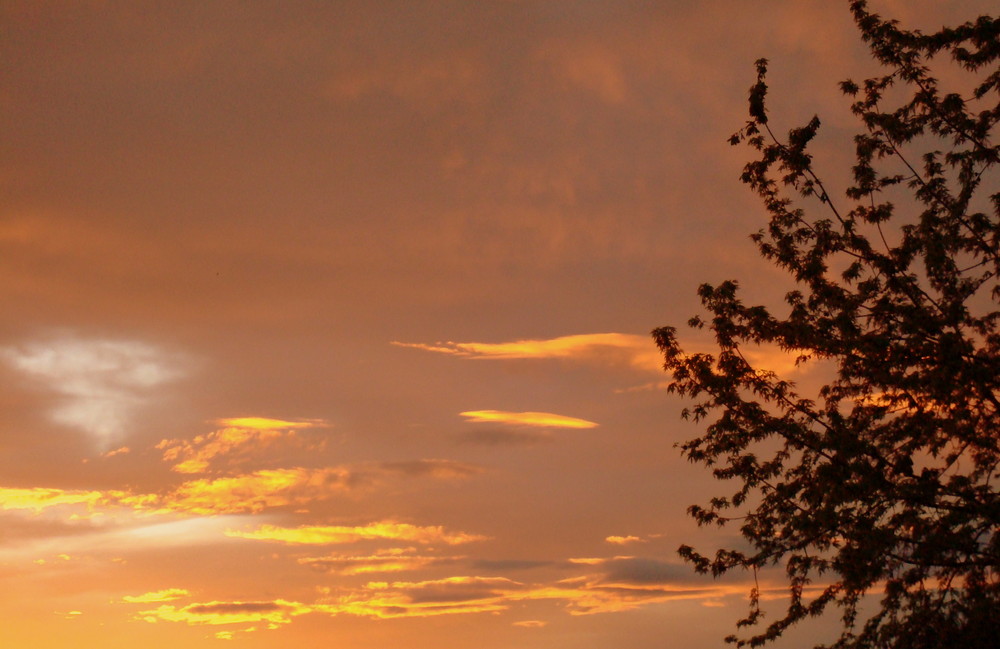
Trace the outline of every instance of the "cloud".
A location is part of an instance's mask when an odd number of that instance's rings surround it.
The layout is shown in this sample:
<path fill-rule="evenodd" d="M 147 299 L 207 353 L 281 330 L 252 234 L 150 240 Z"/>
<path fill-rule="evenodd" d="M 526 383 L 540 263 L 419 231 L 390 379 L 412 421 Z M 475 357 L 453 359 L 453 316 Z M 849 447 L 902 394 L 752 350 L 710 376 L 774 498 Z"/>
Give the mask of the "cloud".
<path fill-rule="evenodd" d="M 577 560 L 575 565 L 599 568 L 598 572 L 549 583 L 527 583 L 500 576 L 457 575 L 418 581 L 372 581 L 357 587 L 319 589 L 325 596 L 310 604 L 281 599 L 261 601 L 214 601 L 181 607 L 166 605 L 139 613 L 138 617 L 149 622 L 172 621 L 203 625 L 268 623 L 270 629 L 289 622 L 293 617 L 312 612 L 334 616 L 349 615 L 381 619 L 502 612 L 520 604 L 536 601 L 552 601 L 561 604 L 570 615 L 587 615 L 631 610 L 646 605 L 677 600 L 695 600 L 714 603 L 729 595 L 746 593 L 746 584 L 723 584 L 713 581 L 707 586 L 691 583 L 690 571 L 682 566 L 653 558 L 615 557 Z M 385 550 L 368 556 L 333 556 L 317 559 L 300 559 L 299 563 L 337 570 L 341 574 L 360 574 L 367 571 L 349 569 L 385 561 L 386 571 L 396 570 L 390 563 L 395 559 L 434 560 L 413 554 L 413 548 Z M 523 620 L 512 624 L 530 627 L 541 626 L 541 621 Z M 766 596 L 780 596 L 779 590 L 765 585 Z M 243 630 L 250 631 L 259 627 L 253 626 Z M 150 600 L 159 593 L 149 593 Z"/>
<path fill-rule="evenodd" d="M 299 429 L 330 426 L 324 419 L 314 419 L 291 421 L 260 417 L 237 417 L 235 418 L 223 418 L 215 420 L 217 424 L 228 427 L 261 431 Z"/>
<path fill-rule="evenodd" d="M 191 440 L 171 439 L 161 440 L 155 447 L 162 450 L 164 461 L 177 461 L 171 469 L 181 473 L 201 473 L 208 470 L 213 461 L 221 457 L 229 459 L 244 460 L 280 442 L 297 441 L 296 429 L 302 429 L 327 426 L 326 422 L 320 420 L 288 421 L 254 417 L 242 417 L 216 420 L 225 428 L 195 437 Z"/>
<path fill-rule="evenodd" d="M 539 620 L 524 620 L 522 621 L 512 622 L 513 626 L 517 626 L 527 628 L 540 628 L 546 626 L 547 622 Z"/>
<path fill-rule="evenodd" d="M 554 566 L 556 562 L 537 560 L 520 560 L 509 559 L 505 560 L 477 560 L 472 562 L 472 567 L 478 570 L 500 571 L 517 570 L 528 570 Z"/>
<path fill-rule="evenodd" d="M 647 336 L 617 333 L 571 335 L 548 339 L 529 339 L 499 343 L 463 342 L 438 342 L 434 344 L 392 342 L 393 345 L 458 356 L 466 358 L 503 360 L 522 359 L 567 359 L 605 365 L 624 365 L 636 370 L 662 372 L 662 359 L 651 338 Z"/>
<path fill-rule="evenodd" d="M 552 428 L 569 428 L 580 429 L 597 427 L 597 423 L 582 419 L 544 412 L 510 412 L 494 410 L 464 411 L 459 414 L 474 423 L 489 422 L 526 426 Z"/>
<path fill-rule="evenodd" d="M 116 449 L 114 449 L 102 454 L 101 457 L 106 458 L 115 457 L 113 456 L 127 454 L 131 452 L 130 448 L 126 446 L 123 446 Z"/>
<path fill-rule="evenodd" d="M 153 390 L 183 375 L 175 359 L 153 345 L 136 341 L 65 338 L 0 349 L 0 357 L 16 369 L 39 380 L 62 398 L 49 415 L 54 421 L 83 430 L 90 435 L 102 446 L 124 435 L 136 410 L 149 400 Z"/>
<path fill-rule="evenodd" d="M 483 473 L 484 469 L 476 465 L 449 460 L 439 459 L 423 459 L 419 460 L 375 463 L 376 468 L 389 473 L 396 473 L 412 477 L 429 477 L 447 480 L 468 478 Z"/>
<path fill-rule="evenodd" d="M 111 517 L 130 512 L 144 516 L 161 515 L 210 516 L 227 514 L 258 513 L 267 509 L 291 506 L 300 507 L 338 495 L 372 487 L 392 478 L 429 478 L 437 480 L 461 480 L 482 473 L 482 467 L 448 460 L 430 459 L 317 468 L 299 467 L 260 470 L 223 476 L 198 478 L 184 481 L 170 489 L 155 493 L 128 490 L 91 490 L 42 487 L 20 488 L 0 487 L 0 510 L 21 511 L 34 515 L 58 508 L 72 508 L 69 520 L 80 521 Z M 408 527 L 400 524 L 399 531 Z"/>
<path fill-rule="evenodd" d="M 67 505 L 81 505 L 92 506 L 104 499 L 104 495 L 99 491 L 67 490 L 37 487 L 33 488 L 0 488 L 0 510 L 29 510 L 36 514 L 50 508 Z"/>
<path fill-rule="evenodd" d="M 616 105 L 624 103 L 629 95 L 628 86 L 622 71 L 619 53 L 609 49 L 595 48 L 591 43 L 584 47 L 572 47 L 569 43 L 549 42 L 547 48 L 538 54 L 541 58 L 550 62 L 556 79 L 572 86 L 593 94 L 608 104 Z"/>
<path fill-rule="evenodd" d="M 339 555 L 333 554 L 321 557 L 298 558 L 298 563 L 326 572 L 344 575 L 391 572 L 411 571 L 442 563 L 451 563 L 462 558 L 457 556 L 447 557 L 439 557 L 416 554 L 414 548 L 392 548 L 375 551 L 375 553 L 366 555 Z"/>
<path fill-rule="evenodd" d="M 460 442 L 466 443 L 493 446 L 535 445 L 539 443 L 554 440 L 551 432 L 544 429 L 536 429 L 532 430 L 505 428 L 491 428 L 465 431 L 459 433 Z"/>
<path fill-rule="evenodd" d="M 686 566 L 657 559 L 634 557 L 617 557 L 601 564 L 606 570 L 602 583 L 639 585 L 660 584 L 673 584 L 690 580 L 691 570 Z"/>
<path fill-rule="evenodd" d="M 631 583 L 606 583 L 605 576 L 599 574 L 563 580 L 550 584 L 528 584 L 501 577 L 455 576 L 416 582 L 372 582 L 334 598 L 324 600 L 314 605 L 314 610 L 333 614 L 348 614 L 376 618 L 422 617 L 490 612 L 495 613 L 510 609 L 516 603 L 550 600 L 562 603 L 571 615 L 585 615 L 630 610 L 649 604 L 686 599 L 714 599 L 745 590 L 713 585 L 708 588 L 694 588 L 650 581 Z"/>
<path fill-rule="evenodd" d="M 184 622 L 190 625 L 207 625 L 252 624 L 266 623 L 271 628 L 290 623 L 293 617 L 311 612 L 312 608 L 299 603 L 278 599 L 273 601 L 213 601 L 205 603 L 197 603 L 179 608 L 173 605 L 163 605 L 158 608 L 139 612 L 135 617 L 150 622 L 161 621 Z"/>
<path fill-rule="evenodd" d="M 510 595 L 526 588 L 523 584 L 501 577 L 454 576 L 441 579 L 413 582 L 370 582 L 360 589 L 317 606 L 330 613 L 342 613 L 375 618 L 423 617 L 464 613 L 500 612 L 508 608 Z"/>
<path fill-rule="evenodd" d="M 472 359 L 506 360 L 525 359 L 559 359 L 604 366 L 622 366 L 645 373 L 663 374 L 663 358 L 650 336 L 616 333 L 570 335 L 549 339 L 529 339 L 498 343 L 464 342 L 438 342 L 433 344 L 392 342 L 393 345 Z M 747 344 L 740 350 L 751 366 L 758 370 L 775 372 L 780 375 L 803 372 L 816 366 L 816 361 L 801 362 L 801 350 L 784 350 L 774 346 L 757 346 Z M 717 348 L 708 344 L 692 342 L 681 345 L 687 353 L 717 353 Z M 667 387 L 669 381 L 658 381 L 627 389 L 618 392 Z"/>
<path fill-rule="evenodd" d="M 208 479 L 200 479 L 185 482 L 156 502 L 156 509 L 204 515 L 247 512 L 256 513 L 265 509 L 290 505 L 303 505 L 315 500 L 321 500 L 352 488 L 352 474 L 347 469 L 336 467 L 317 469 L 296 467 L 284 469 L 260 470 L 247 474 Z"/>
<path fill-rule="evenodd" d="M 289 528 L 270 525 L 263 525 L 253 531 L 226 530 L 226 535 L 231 537 L 280 542 L 288 544 L 325 545 L 352 543 L 364 540 L 390 540 L 423 543 L 444 543 L 448 545 L 454 545 L 483 540 L 487 537 L 461 532 L 449 532 L 440 526 L 420 526 L 388 520 L 361 526 L 303 526 L 295 528 Z"/>
<path fill-rule="evenodd" d="M 639 537 L 628 535 L 630 536 L 613 536 L 605 537 L 605 541 L 612 544 L 623 545 L 634 543 L 641 542 L 644 540 Z"/>
<path fill-rule="evenodd" d="M 172 601 L 186 597 L 190 595 L 188 590 L 180 588 L 170 588 L 162 590 L 149 592 L 142 595 L 132 596 L 127 595 L 122 597 L 122 602 L 127 603 L 152 603 Z"/>
<path fill-rule="evenodd" d="M 75 520 L 105 516 L 123 510 L 150 515 L 161 514 L 211 515 L 241 513 L 257 513 L 265 509 L 293 505 L 303 505 L 315 500 L 321 500 L 353 488 L 351 472 L 346 469 L 335 467 L 316 469 L 296 467 L 287 469 L 265 470 L 240 475 L 186 481 L 166 493 L 146 493 L 123 490 L 66 490 L 54 488 L 0 488 L 0 510 L 27 510 L 34 514 L 57 507 L 74 507 L 78 510 L 70 517 Z"/>

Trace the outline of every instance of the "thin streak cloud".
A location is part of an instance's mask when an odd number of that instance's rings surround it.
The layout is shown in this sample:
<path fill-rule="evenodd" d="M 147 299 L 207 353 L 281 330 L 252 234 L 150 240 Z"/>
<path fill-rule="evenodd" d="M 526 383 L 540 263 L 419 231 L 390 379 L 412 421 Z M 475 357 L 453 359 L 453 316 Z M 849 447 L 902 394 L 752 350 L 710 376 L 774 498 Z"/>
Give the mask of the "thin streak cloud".
<path fill-rule="evenodd" d="M 571 335 L 548 339 L 527 339 L 498 343 L 466 342 L 408 343 L 393 341 L 393 345 L 468 358 L 504 360 L 521 359 L 566 359 L 598 364 L 625 365 L 637 370 L 659 372 L 663 369 L 660 355 L 648 336 L 618 333 L 596 333 Z"/>
<path fill-rule="evenodd" d="M 364 540 L 391 540 L 423 543 L 444 543 L 448 545 L 455 545 L 484 540 L 485 536 L 460 532 L 450 532 L 439 526 L 419 526 L 388 520 L 361 526 L 305 526 L 290 528 L 271 525 L 263 525 L 252 531 L 226 530 L 226 536 L 256 540 L 273 541 L 289 544 L 304 545 L 330 545 L 352 543 Z"/>
<path fill-rule="evenodd" d="M 473 423 L 499 423 L 523 426 L 550 428 L 560 428 L 583 429 L 598 427 L 597 423 L 583 419 L 544 412 L 512 412 L 493 410 L 478 410 L 458 413 Z"/>

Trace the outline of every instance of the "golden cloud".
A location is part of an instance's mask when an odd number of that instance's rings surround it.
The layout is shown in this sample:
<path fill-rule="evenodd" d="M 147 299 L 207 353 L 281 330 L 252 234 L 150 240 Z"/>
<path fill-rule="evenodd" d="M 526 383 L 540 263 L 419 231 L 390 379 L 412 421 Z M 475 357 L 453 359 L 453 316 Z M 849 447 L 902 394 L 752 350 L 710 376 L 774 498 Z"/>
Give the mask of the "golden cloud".
<path fill-rule="evenodd" d="M 525 620 L 512 623 L 515 626 L 523 627 L 528 628 L 540 628 L 546 626 L 547 622 L 539 620 Z"/>
<path fill-rule="evenodd" d="M 615 333 L 570 335 L 549 339 L 529 339 L 499 343 L 463 342 L 440 342 L 433 344 L 409 343 L 393 341 L 393 345 L 470 358 L 493 359 L 568 359 L 601 364 L 623 364 L 637 370 L 662 372 L 662 358 L 649 336 Z"/>
<path fill-rule="evenodd" d="M 133 596 L 123 596 L 122 601 L 126 603 L 151 603 L 171 601 L 189 596 L 191 594 L 186 589 L 176 588 L 170 588 L 162 590 L 149 592 L 141 595 Z"/>
<path fill-rule="evenodd" d="M 398 572 L 416 570 L 438 563 L 458 560 L 462 557 L 437 557 L 415 554 L 415 548 L 392 548 L 377 551 L 373 554 L 365 555 L 338 555 L 334 554 L 321 557 L 298 558 L 298 563 L 317 569 L 344 575 L 350 575 L 387 572 Z"/>
<path fill-rule="evenodd" d="M 325 427 L 329 425 L 325 420 L 319 419 L 298 420 L 294 421 L 259 417 L 239 417 L 235 418 L 224 418 L 215 420 L 216 423 L 225 427 L 231 427 L 261 431 L 268 430 L 278 430 L 299 429 L 319 427 Z"/>
<path fill-rule="evenodd" d="M 121 513 L 145 515 L 172 514 L 204 516 L 261 512 L 266 509 L 290 506 L 302 507 L 310 503 L 375 484 L 389 477 L 427 477 L 438 480 L 464 479 L 482 472 L 481 467 L 447 460 L 417 460 L 408 462 L 374 463 L 354 469 L 346 467 L 264 469 L 249 473 L 184 481 L 169 491 L 158 493 L 138 493 L 122 490 L 69 490 L 42 487 L 24 488 L 0 488 L 0 510 L 19 510 L 34 515 L 59 507 L 73 508 L 69 519 L 74 521 L 100 518 Z M 399 530 L 406 530 L 405 525 L 399 523 Z M 434 534 L 424 530 L 429 539 Z"/>
<path fill-rule="evenodd" d="M 472 422 L 496 422 L 517 425 L 540 427 L 573 428 L 578 429 L 598 427 L 597 423 L 582 419 L 544 412 L 510 412 L 494 410 L 480 410 L 478 411 L 469 411 L 458 413 L 462 416 L 467 418 Z"/>
<path fill-rule="evenodd" d="M 340 468 L 310 469 L 298 467 L 286 469 L 261 470 L 249 474 L 208 479 L 200 479 L 186 482 L 161 499 L 157 507 L 161 510 L 205 515 L 246 512 L 257 513 L 267 508 L 305 504 L 349 489 L 350 471 Z"/>
<path fill-rule="evenodd" d="M 293 617 L 311 612 L 311 607 L 295 602 L 278 599 L 273 601 L 233 601 L 229 602 L 217 601 L 191 604 L 180 608 L 170 605 L 163 605 L 158 608 L 139 612 L 137 618 L 150 622 L 164 621 L 183 622 L 192 625 L 266 624 L 271 628 L 290 623 Z"/>
<path fill-rule="evenodd" d="M 319 420 L 288 421 L 258 417 L 242 417 L 215 420 L 225 428 L 195 437 L 193 440 L 165 439 L 158 443 L 156 448 L 162 449 L 164 461 L 177 461 L 172 470 L 182 473 L 202 473 L 208 470 L 212 461 L 221 456 L 228 456 L 238 452 L 245 455 L 260 451 L 280 441 L 295 440 L 295 430 L 324 426 L 326 422 Z"/>
<path fill-rule="evenodd" d="M 328 545 L 352 543 L 364 540 L 391 540 L 423 543 L 442 543 L 454 545 L 483 540 L 487 537 L 460 532 L 446 532 L 442 526 L 420 526 L 392 521 L 381 521 L 362 526 L 305 526 L 290 528 L 264 524 L 254 531 L 226 530 L 227 536 L 257 540 L 274 541 L 290 544 L 317 545 Z"/>
<path fill-rule="evenodd" d="M 342 468 L 309 469 L 298 467 L 287 469 L 264 470 L 242 475 L 187 481 L 165 494 L 148 494 L 117 490 L 100 491 L 66 490 L 51 488 L 0 488 L 0 510 L 25 510 L 35 514 L 52 508 L 64 506 L 74 507 L 78 510 L 69 517 L 72 521 L 104 516 L 122 508 L 138 513 L 151 514 L 178 513 L 182 514 L 209 515 L 239 513 L 257 513 L 267 508 L 305 504 L 349 489 L 350 472 Z"/>
<path fill-rule="evenodd" d="M 744 593 L 746 588 L 726 587 L 715 585 L 708 589 L 675 587 L 663 584 L 604 584 L 600 576 L 580 577 L 561 581 L 551 585 L 528 585 L 501 577 L 456 576 L 447 578 L 415 582 L 370 582 L 363 587 L 340 597 L 328 599 L 314 605 L 314 610 L 321 610 L 329 614 L 348 614 L 376 618 L 421 617 L 503 611 L 520 602 L 548 600 L 562 601 L 571 615 L 584 615 L 631 610 L 645 605 L 675 600 L 715 599 L 735 593 Z"/>
<path fill-rule="evenodd" d="M 511 595 L 525 588 L 523 584 L 501 577 L 491 578 L 464 576 L 456 576 L 442 579 L 417 582 L 370 582 L 358 591 L 316 606 L 329 613 L 342 613 L 375 618 L 424 617 L 465 613 L 498 612 L 508 609 Z"/>
<path fill-rule="evenodd" d="M 0 488 L 0 510 L 30 510 L 36 514 L 46 509 L 64 505 L 85 505 L 89 508 L 100 502 L 104 499 L 104 493 L 97 491 L 69 490 L 38 487 L 34 488 Z"/>
<path fill-rule="evenodd" d="M 605 541 L 612 544 L 623 545 L 631 543 L 641 542 L 644 540 L 639 537 L 633 536 L 632 535 L 626 536 L 613 536 L 605 537 Z"/>
<path fill-rule="evenodd" d="M 424 459 L 420 460 L 373 463 L 371 466 L 381 472 L 416 477 L 431 477 L 436 479 L 449 480 L 465 479 L 483 473 L 484 469 L 480 466 L 450 460 L 438 459 Z"/>

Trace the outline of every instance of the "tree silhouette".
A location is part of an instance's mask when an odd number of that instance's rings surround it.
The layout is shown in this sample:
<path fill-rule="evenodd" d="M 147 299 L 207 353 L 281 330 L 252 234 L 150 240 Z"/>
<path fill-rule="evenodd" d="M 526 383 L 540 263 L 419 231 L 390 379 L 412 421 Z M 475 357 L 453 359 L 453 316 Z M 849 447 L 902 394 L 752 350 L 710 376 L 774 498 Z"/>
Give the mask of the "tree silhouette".
<path fill-rule="evenodd" d="M 781 615 L 765 620 L 757 587 L 751 591 L 749 612 L 727 640 L 741 646 L 763 646 L 801 619 L 839 608 L 844 626 L 833 647 L 997 647 L 1000 624 L 1000 287 L 1000 194 L 997 189 L 1000 148 L 990 140 L 1000 114 L 1000 20 L 988 17 L 929 34 L 908 30 L 869 11 L 864 0 L 849 3 L 858 29 L 885 74 L 857 83 L 840 84 L 864 129 L 856 136 L 853 181 L 842 200 L 834 197 L 814 168 L 807 146 L 819 127 L 818 117 L 780 138 L 773 132 L 766 113 L 766 59 L 757 61 L 757 81 L 750 91 L 750 120 L 730 141 L 756 151 L 741 179 L 758 193 L 769 215 L 769 225 L 752 237 L 764 258 L 793 275 L 782 316 L 764 307 L 744 305 L 735 282 L 701 286 L 698 293 L 711 317 L 691 319 L 689 325 L 714 332 L 718 352 L 685 354 L 671 326 L 652 332 L 672 376 L 670 390 L 694 401 L 682 416 L 708 424 L 702 436 L 680 445 L 684 455 L 735 486 L 729 493 L 688 509 L 700 525 L 738 525 L 746 544 L 707 556 L 685 545 L 679 552 L 699 572 L 715 574 L 780 566 L 787 576 L 789 597 Z M 757 345 L 776 346 L 806 362 L 819 362 L 835 370 L 827 384 L 809 396 L 773 372 L 751 366 L 744 352 Z M 965 85 L 966 93 L 950 92 L 932 66 Z"/>

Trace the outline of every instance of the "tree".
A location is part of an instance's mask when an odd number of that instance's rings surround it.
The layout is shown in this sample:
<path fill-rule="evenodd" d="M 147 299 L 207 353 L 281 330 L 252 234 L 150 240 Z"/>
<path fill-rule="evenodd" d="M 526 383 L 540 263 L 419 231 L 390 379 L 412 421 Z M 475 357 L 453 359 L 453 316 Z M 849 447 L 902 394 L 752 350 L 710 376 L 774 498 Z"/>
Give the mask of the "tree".
<path fill-rule="evenodd" d="M 839 609 L 844 626 L 833 647 L 996 647 L 1000 616 L 1000 199 L 997 188 L 1000 147 L 990 141 L 1000 114 L 1000 20 L 988 17 L 930 34 L 908 31 L 870 11 L 863 0 L 849 3 L 860 34 L 885 73 L 859 84 L 847 80 L 840 85 L 864 129 L 856 136 L 853 179 L 843 198 L 833 197 L 806 149 L 820 127 L 818 118 L 777 138 L 766 113 L 766 59 L 757 61 L 757 81 L 749 93 L 750 121 L 730 139 L 757 152 L 741 177 L 760 197 L 769 217 L 769 225 L 752 237 L 764 259 L 789 272 L 795 282 L 781 310 L 743 304 L 735 281 L 700 286 L 699 295 L 710 316 L 688 322 L 713 332 L 718 351 L 685 354 L 672 326 L 652 332 L 672 376 L 670 390 L 694 401 L 681 415 L 707 424 L 702 435 L 681 445 L 682 453 L 734 486 L 727 494 L 688 509 L 700 525 L 738 525 L 745 544 L 707 556 L 685 545 L 678 551 L 698 572 L 716 574 L 780 566 L 787 577 L 789 597 L 782 615 L 766 620 L 757 587 L 751 591 L 749 612 L 727 640 L 741 646 L 765 645 L 801 619 Z M 748 362 L 746 351 L 757 345 L 776 346 L 800 359 L 832 368 L 829 383 L 807 396 L 793 383 Z M 955 66 L 948 73 L 969 83 L 968 93 L 948 92 L 931 66 Z"/>

